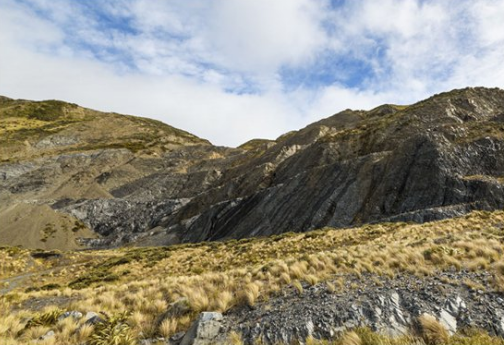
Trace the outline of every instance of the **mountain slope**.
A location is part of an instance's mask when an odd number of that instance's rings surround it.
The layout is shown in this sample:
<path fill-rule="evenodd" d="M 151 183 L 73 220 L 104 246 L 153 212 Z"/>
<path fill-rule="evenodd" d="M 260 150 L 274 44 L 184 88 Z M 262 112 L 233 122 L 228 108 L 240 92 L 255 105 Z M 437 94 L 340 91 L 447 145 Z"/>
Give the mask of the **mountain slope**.
<path fill-rule="evenodd" d="M 55 133 L 27 133 L 22 130 L 9 134 L 10 149 L 0 152 L 7 161 L 0 165 L 0 200 L 4 205 L 21 204 L 36 200 L 38 205 L 49 205 L 58 212 L 80 220 L 99 235 L 98 239 L 80 239 L 80 243 L 91 245 L 118 245 L 131 242 L 141 245 L 156 245 L 277 234 L 290 231 L 302 232 L 326 226 L 343 227 L 381 221 L 411 221 L 422 222 L 461 215 L 475 209 L 491 210 L 504 207 L 504 91 L 498 89 L 468 88 L 440 94 L 410 106 L 384 105 L 369 111 L 345 111 L 280 137 L 275 141 L 253 140 L 235 149 L 215 146 L 189 134 L 149 120 L 95 112 L 63 103 L 60 117 L 74 122 L 63 124 L 36 111 L 40 102 L 2 100 L 2 126 L 12 128 L 12 119 L 40 128 L 40 121 L 49 121 Z M 30 110 L 15 110 L 16 101 Z M 109 128 L 99 132 L 105 121 Z M 100 116 L 108 118 L 100 123 Z"/>
<path fill-rule="evenodd" d="M 209 144 L 208 142 L 188 133 L 151 119 L 121 115 L 113 113 L 104 113 L 80 107 L 75 104 L 52 100 L 37 102 L 22 100 L 17 100 L 1 97 L 0 102 L 0 160 L 13 161 L 23 159 L 31 159 L 39 156 L 61 154 L 69 152 L 94 150 L 105 148 L 127 148 L 134 152 L 149 149 L 154 152 L 158 149 L 167 149 L 173 146 L 192 144 Z"/>
<path fill-rule="evenodd" d="M 184 239 L 193 241 L 255 235 L 265 235 L 290 231 L 304 231 L 325 226 L 345 226 L 384 220 L 411 220 L 420 222 L 462 214 L 472 209 L 485 209 L 500 208 L 503 204 L 502 177 L 504 173 L 503 130 L 504 92 L 500 90 L 466 89 L 440 95 L 406 108 L 383 106 L 368 112 L 358 111 L 346 111 L 307 127 L 273 146 L 256 159 L 225 172 L 215 188 L 195 198 L 173 218 L 161 224 Z M 214 201 L 218 195 L 221 202 L 202 212 L 200 206 Z M 185 218 L 192 220 L 184 225 Z"/>
<path fill-rule="evenodd" d="M 147 163 L 135 164 L 135 158 L 140 157 L 147 161 L 175 148 L 195 145 L 210 146 L 209 142 L 183 131 L 150 119 L 96 111 L 60 101 L 47 101 L 37 102 L 0 97 L 0 162 L 0 201 L 0 214 L 4 223 L 0 231 L 2 243 L 39 248 L 62 248 L 69 249 L 79 247 L 79 237 L 93 238 L 97 235 L 73 216 L 52 210 L 50 205 L 60 199 L 113 199 L 107 188 L 94 179 L 112 168 L 121 167 L 121 176 L 115 179 L 115 183 L 119 184 L 142 177 L 153 171 Z M 53 229 L 48 238 L 45 229 Z"/>

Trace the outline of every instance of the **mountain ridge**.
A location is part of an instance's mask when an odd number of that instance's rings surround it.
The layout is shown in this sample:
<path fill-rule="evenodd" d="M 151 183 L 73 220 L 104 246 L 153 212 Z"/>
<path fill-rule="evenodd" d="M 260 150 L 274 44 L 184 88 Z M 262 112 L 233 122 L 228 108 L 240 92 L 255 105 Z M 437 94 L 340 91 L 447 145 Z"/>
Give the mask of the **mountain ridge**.
<path fill-rule="evenodd" d="M 108 113 L 102 113 L 55 101 L 46 101 L 18 109 L 18 123 L 12 124 L 12 110 L 6 111 L 5 105 L 16 101 L 0 101 L 0 114 L 5 132 L 17 129 L 3 140 L 15 147 L 10 151 L 1 148 L 0 157 L 11 159 L 0 164 L 0 199 L 5 205 L 0 210 L 0 216 L 13 218 L 12 213 L 20 205 L 48 205 L 57 213 L 82 223 L 97 236 L 75 233 L 76 241 L 82 245 L 113 246 L 126 244 L 157 245 L 271 235 L 290 231 L 303 232 L 327 226 L 344 227 L 384 221 L 409 221 L 422 222 L 456 216 L 478 209 L 490 210 L 504 207 L 503 179 L 504 173 L 504 91 L 499 89 L 467 88 L 439 94 L 409 106 L 385 104 L 370 110 L 346 110 L 271 140 L 253 139 L 236 148 L 221 147 L 170 126 Z M 40 133 L 27 125 L 23 119 L 31 116 L 38 129 L 49 123 L 52 127 Z M 98 114 L 107 114 L 107 126 L 98 129 L 103 123 L 92 125 Z M 83 128 L 78 116 L 90 116 L 91 128 Z M 42 231 L 34 226 L 27 226 L 30 239 Z M 49 249 L 53 245 L 50 238 L 41 245 Z M 19 144 L 20 138 L 28 142 L 30 150 Z M 80 136 L 80 143 L 72 142 L 72 135 Z M 57 230 L 64 234 L 64 227 L 57 225 Z M 17 226 L 13 222 L 8 228 L 12 231 Z M 88 146 L 91 138 L 96 146 Z M 110 130 L 118 126 L 117 134 Z M 75 122 L 59 124 L 62 120 Z"/>

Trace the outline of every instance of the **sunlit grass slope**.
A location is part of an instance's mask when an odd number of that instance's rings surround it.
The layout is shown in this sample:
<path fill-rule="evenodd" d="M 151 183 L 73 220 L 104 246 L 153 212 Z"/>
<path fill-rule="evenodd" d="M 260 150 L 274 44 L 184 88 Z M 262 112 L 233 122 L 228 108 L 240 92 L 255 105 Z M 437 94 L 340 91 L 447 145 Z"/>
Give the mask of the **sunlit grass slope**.
<path fill-rule="evenodd" d="M 423 224 L 390 223 L 371 225 L 350 229 L 324 229 L 302 234 L 289 233 L 273 237 L 150 248 L 127 248 L 103 251 L 61 252 L 37 252 L 16 248 L 3 248 L 0 252 L 0 276 L 3 294 L 1 298 L 2 310 L 0 334 L 9 343 L 28 343 L 52 329 L 57 335 L 46 342 L 76 344 L 87 340 L 90 344 L 98 344 L 99 339 L 116 336 L 124 343 L 133 343 L 133 339 L 161 336 L 167 337 L 187 328 L 200 311 L 216 311 L 225 312 L 236 306 L 256 304 L 278 295 L 282 289 L 291 288 L 303 293 L 303 286 L 323 283 L 338 291 L 348 276 L 358 277 L 367 272 L 391 277 L 405 273 L 420 276 L 434 275 L 439 271 L 450 268 L 492 272 L 493 279 L 489 286 L 477 288 L 499 291 L 504 291 L 504 212 L 474 212 L 462 217 Z M 70 319 L 58 322 L 57 317 L 61 312 L 70 310 L 104 312 L 109 318 L 109 330 L 97 329 Z M 125 325 L 120 336 L 111 334 L 117 324 Z M 487 338 L 490 343 L 501 343 L 499 339 Z M 463 344 L 471 342 L 455 342 L 456 336 L 449 342 Z M 26 322 L 33 316 L 37 322 Z M 470 281 L 458 282 L 471 285 Z M 473 337 L 484 337 L 479 333 Z"/>

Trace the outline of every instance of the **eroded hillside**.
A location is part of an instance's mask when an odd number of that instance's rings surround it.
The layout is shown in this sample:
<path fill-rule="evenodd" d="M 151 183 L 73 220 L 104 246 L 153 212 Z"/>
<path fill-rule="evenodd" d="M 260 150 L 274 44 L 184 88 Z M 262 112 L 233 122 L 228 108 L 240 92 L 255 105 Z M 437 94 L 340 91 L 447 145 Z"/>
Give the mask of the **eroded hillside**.
<path fill-rule="evenodd" d="M 347 110 L 296 131 L 288 133 L 275 140 L 253 140 L 235 148 L 218 147 L 180 130 L 146 119 L 97 112 L 58 101 L 34 102 L 2 99 L 0 111 L 4 133 L 1 154 L 5 162 L 0 165 L 0 215 L 10 221 L 2 230 L 4 244 L 46 248 L 69 248 L 67 243 L 56 239 L 65 236 L 77 246 L 160 245 L 269 235 L 290 232 L 303 232 L 327 226 L 344 227 L 384 221 L 407 221 L 422 222 L 462 215 L 473 210 L 491 210 L 504 208 L 504 91 L 498 89 L 468 88 L 440 94 L 410 106 L 384 105 L 368 111 Z M 55 220 L 40 220 L 38 214 L 47 214 L 42 207 L 51 207 Z M 10 235 L 23 224 L 24 234 Z M 67 220 L 84 227 L 69 226 Z"/>

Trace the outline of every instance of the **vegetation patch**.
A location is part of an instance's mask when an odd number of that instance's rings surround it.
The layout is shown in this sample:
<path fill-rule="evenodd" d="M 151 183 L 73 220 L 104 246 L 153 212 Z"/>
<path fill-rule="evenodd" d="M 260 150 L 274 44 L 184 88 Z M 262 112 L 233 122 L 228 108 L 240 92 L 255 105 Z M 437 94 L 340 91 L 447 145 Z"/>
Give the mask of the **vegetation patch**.
<path fill-rule="evenodd" d="M 65 110 L 68 108 L 75 108 L 77 105 L 60 101 L 52 100 L 37 102 L 17 102 L 14 104 L 10 103 L 8 107 L 3 110 L 2 115 L 5 117 L 23 117 L 48 122 L 57 120 L 65 116 Z"/>
<path fill-rule="evenodd" d="M 62 257 L 62 253 L 58 251 L 55 250 L 51 251 L 40 250 L 37 250 L 30 252 L 30 256 L 35 259 L 51 259 L 58 258 Z"/>
<path fill-rule="evenodd" d="M 107 345 L 111 344 L 118 345 L 130 345 L 135 343 L 129 324 L 127 323 L 128 313 L 121 313 L 105 319 L 103 322 L 98 322 L 94 327 L 93 333 L 91 334 L 87 343 L 90 345 Z"/>
<path fill-rule="evenodd" d="M 46 243 L 49 238 L 54 238 L 56 233 L 57 233 L 57 229 L 56 229 L 54 224 L 49 223 L 47 224 L 46 224 L 42 231 L 42 236 L 41 241 Z"/>
<path fill-rule="evenodd" d="M 71 232 L 78 232 L 78 231 L 86 229 L 87 227 L 83 222 L 79 220 L 75 220 L 74 225 L 71 230 L 73 231 Z"/>
<path fill-rule="evenodd" d="M 51 326 L 55 324 L 58 320 L 58 318 L 62 315 L 64 311 L 59 309 L 55 309 L 42 314 L 37 314 L 28 321 L 25 326 L 23 330 L 23 332 L 33 327 L 42 326 Z"/>
<path fill-rule="evenodd" d="M 94 283 L 114 282 L 120 279 L 120 275 L 113 273 L 106 269 L 96 269 L 72 281 L 68 285 L 69 287 L 77 290 L 89 287 Z"/>

